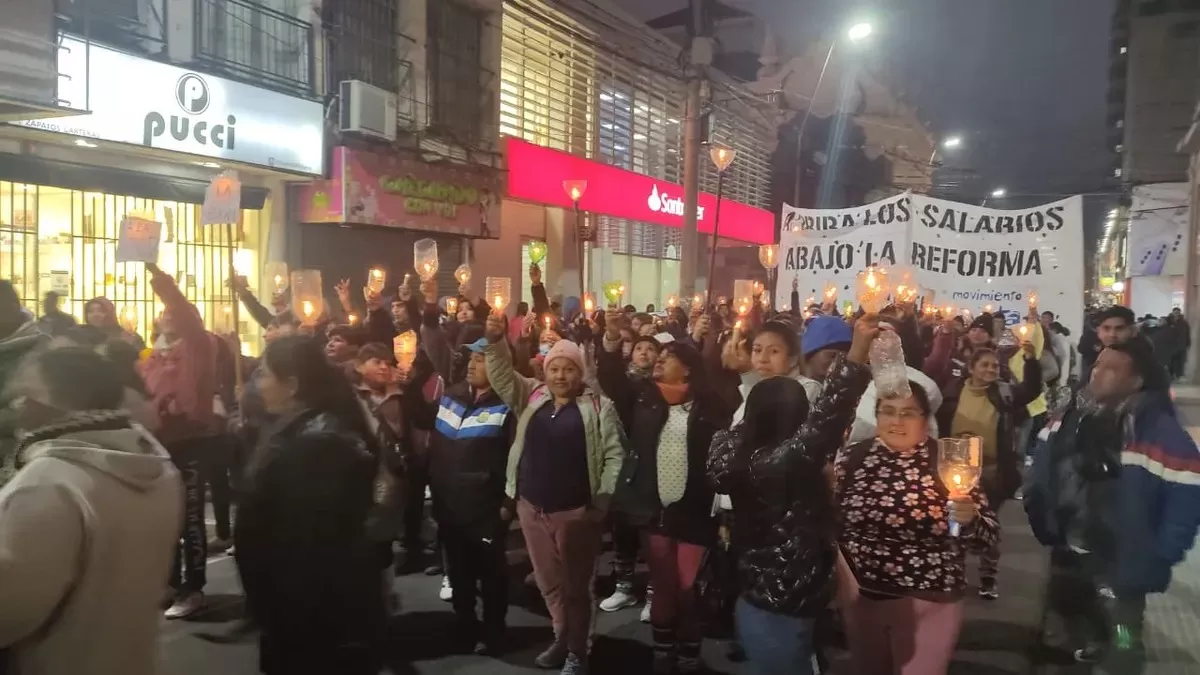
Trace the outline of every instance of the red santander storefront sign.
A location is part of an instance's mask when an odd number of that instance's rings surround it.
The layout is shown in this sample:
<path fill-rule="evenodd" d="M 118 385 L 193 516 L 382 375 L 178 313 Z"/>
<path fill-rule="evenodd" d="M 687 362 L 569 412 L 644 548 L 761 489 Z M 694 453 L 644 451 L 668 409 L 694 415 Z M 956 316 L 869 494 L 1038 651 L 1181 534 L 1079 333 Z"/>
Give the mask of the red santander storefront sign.
<path fill-rule="evenodd" d="M 506 142 L 508 176 L 507 197 L 569 208 L 573 205 L 563 186 L 563 180 L 583 180 L 588 183 L 578 206 L 585 211 L 672 227 L 683 227 L 683 186 L 509 137 Z M 720 216 L 720 236 L 755 244 L 768 244 L 774 242 L 774 218 L 769 211 L 723 198 Z M 716 195 L 700 193 L 698 208 L 698 229 L 700 233 L 712 233 L 716 216 Z"/>

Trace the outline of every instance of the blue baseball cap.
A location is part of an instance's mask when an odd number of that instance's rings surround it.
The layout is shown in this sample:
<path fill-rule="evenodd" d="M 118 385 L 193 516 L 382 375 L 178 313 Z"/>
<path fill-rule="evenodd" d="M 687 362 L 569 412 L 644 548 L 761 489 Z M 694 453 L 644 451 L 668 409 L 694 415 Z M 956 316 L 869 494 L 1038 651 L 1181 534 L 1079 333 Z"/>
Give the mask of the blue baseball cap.
<path fill-rule="evenodd" d="M 840 316 L 816 316 L 809 321 L 802 337 L 802 352 L 805 356 L 824 349 L 835 347 L 848 351 L 853 339 L 853 329 Z"/>
<path fill-rule="evenodd" d="M 482 337 L 477 340 L 469 344 L 464 345 L 463 347 L 473 353 L 483 353 L 489 342 L 486 337 Z"/>

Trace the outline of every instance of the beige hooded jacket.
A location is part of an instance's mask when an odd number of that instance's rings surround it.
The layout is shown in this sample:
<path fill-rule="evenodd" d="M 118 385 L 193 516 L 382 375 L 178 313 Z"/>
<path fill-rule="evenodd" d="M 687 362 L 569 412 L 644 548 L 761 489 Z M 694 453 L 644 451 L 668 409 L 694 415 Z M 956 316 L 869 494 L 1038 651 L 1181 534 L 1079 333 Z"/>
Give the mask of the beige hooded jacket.
<path fill-rule="evenodd" d="M 35 443 L 23 452 L 24 466 L 0 492 L 0 647 L 6 648 L 11 669 L 24 675 L 152 675 L 156 672 L 159 607 L 183 516 L 181 479 L 162 447 L 142 427 L 121 430 L 81 432 Z"/>

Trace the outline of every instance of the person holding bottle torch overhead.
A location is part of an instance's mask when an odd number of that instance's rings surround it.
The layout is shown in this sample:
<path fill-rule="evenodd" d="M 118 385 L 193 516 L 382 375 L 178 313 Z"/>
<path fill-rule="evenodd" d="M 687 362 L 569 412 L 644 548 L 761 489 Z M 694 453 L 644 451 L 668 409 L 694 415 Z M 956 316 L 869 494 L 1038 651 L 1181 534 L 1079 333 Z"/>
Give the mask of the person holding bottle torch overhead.
<path fill-rule="evenodd" d="M 926 390 L 915 381 L 909 381 L 910 396 L 881 397 L 876 400 L 877 436 L 848 447 L 835 462 L 836 496 L 844 521 L 839 544 L 851 572 L 839 580 L 853 671 L 860 675 L 945 675 L 962 624 L 963 600 L 966 591 L 965 560 L 967 552 L 985 553 L 999 538 L 999 521 L 980 486 L 964 491 L 946 483 L 939 471 L 939 444 L 929 436 L 929 420 L 933 413 Z"/>

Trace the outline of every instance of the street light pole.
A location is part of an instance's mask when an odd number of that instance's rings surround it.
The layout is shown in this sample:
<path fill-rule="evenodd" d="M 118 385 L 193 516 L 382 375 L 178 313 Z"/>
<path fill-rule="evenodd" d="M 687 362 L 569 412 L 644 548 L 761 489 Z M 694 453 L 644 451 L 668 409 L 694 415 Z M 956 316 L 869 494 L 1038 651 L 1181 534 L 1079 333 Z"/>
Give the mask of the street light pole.
<path fill-rule="evenodd" d="M 708 274 L 706 286 L 705 311 L 711 306 L 714 283 L 716 248 L 718 243 L 720 210 L 723 196 L 723 178 L 726 170 L 736 157 L 736 151 L 722 146 L 714 146 L 710 151 L 710 157 L 718 172 L 717 197 L 709 255 Z"/>
<path fill-rule="evenodd" d="M 588 290 L 585 284 L 585 242 L 591 238 L 591 229 L 584 225 L 580 209 L 580 202 L 587 188 L 587 180 L 563 180 L 563 187 L 572 202 L 574 215 L 575 234 L 577 246 L 578 264 L 579 288 L 581 302 Z"/>
<path fill-rule="evenodd" d="M 698 212 L 700 171 L 702 90 L 707 74 L 706 70 L 711 61 L 711 47 L 705 47 L 709 39 L 706 17 L 708 0 L 689 0 L 693 38 L 690 46 L 685 117 L 683 171 L 684 197 L 683 225 L 681 237 L 679 289 L 682 297 L 692 297 L 695 291 L 699 253 Z M 711 288 L 711 279 L 706 283 Z"/>

